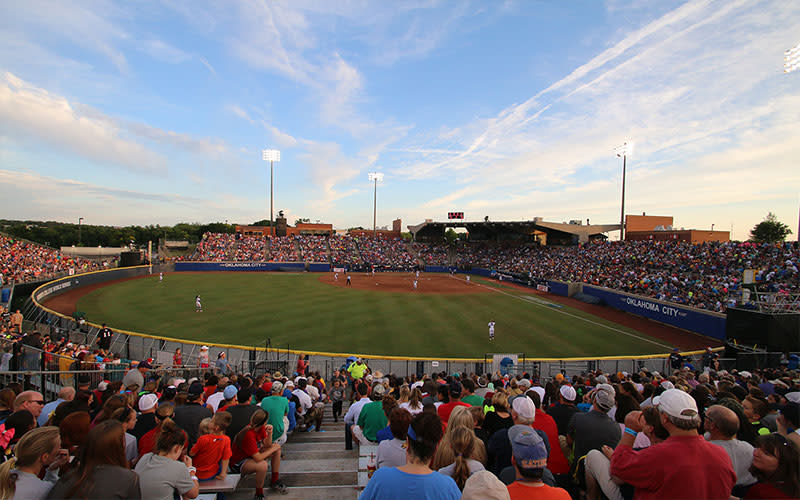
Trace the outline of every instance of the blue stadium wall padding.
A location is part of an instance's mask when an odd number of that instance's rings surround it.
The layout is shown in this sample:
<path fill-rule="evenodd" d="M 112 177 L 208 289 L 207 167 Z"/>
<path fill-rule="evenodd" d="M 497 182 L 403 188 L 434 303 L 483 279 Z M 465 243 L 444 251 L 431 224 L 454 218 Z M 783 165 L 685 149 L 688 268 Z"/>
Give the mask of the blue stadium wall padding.
<path fill-rule="evenodd" d="M 282 268 L 288 268 L 304 270 L 306 265 L 302 263 L 252 262 L 175 262 L 175 271 L 271 271 L 278 271 Z M 325 272 L 330 269 L 326 264 Z"/>
<path fill-rule="evenodd" d="M 547 283 L 548 288 L 550 293 L 564 297 L 568 296 L 568 284 L 562 282 L 550 280 Z"/>
<path fill-rule="evenodd" d="M 9 302 L 11 289 L 9 288 L 4 288 L 0 294 L 0 302 L 5 303 Z"/>
<path fill-rule="evenodd" d="M 659 322 L 720 340 L 726 340 L 726 318 L 723 314 L 703 311 L 669 302 L 613 291 L 609 289 L 584 284 L 583 289 L 584 294 L 596 297 L 606 305 L 610 307 L 654 320 Z"/>
<path fill-rule="evenodd" d="M 331 267 L 329 264 L 325 263 L 312 263 L 310 264 L 309 265 L 309 271 L 312 272 L 327 272 L 331 271 Z"/>
<path fill-rule="evenodd" d="M 473 268 L 469 271 L 471 275 L 472 274 L 481 276 L 485 277 L 489 277 L 492 275 L 492 271 L 486 269 L 480 268 Z"/>
<path fill-rule="evenodd" d="M 451 268 L 443 266 L 425 266 L 424 268 L 424 272 L 437 273 L 449 273 Z"/>

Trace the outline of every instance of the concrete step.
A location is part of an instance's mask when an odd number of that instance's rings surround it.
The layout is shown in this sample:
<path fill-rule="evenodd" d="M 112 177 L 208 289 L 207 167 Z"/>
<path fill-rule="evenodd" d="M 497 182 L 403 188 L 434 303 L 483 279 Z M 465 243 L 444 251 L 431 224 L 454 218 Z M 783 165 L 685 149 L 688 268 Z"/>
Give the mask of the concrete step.
<path fill-rule="evenodd" d="M 322 459 L 290 459 L 282 460 L 280 469 L 282 473 L 303 473 L 309 471 L 349 472 L 355 471 L 358 466 L 358 459 L 354 457 L 349 459 L 335 458 L 331 457 Z"/>
<path fill-rule="evenodd" d="M 284 453 L 284 460 L 307 460 L 320 459 L 322 460 L 335 458 L 338 459 L 357 459 L 358 457 L 357 451 L 353 450 L 345 450 L 343 444 L 335 450 L 323 451 L 318 451 L 314 450 L 306 451 L 298 451 L 293 449 L 285 450 Z"/>
<path fill-rule="evenodd" d="M 281 470 L 281 479 L 287 487 L 298 486 L 334 486 L 349 485 L 356 486 L 358 483 L 358 473 L 354 470 L 345 472 L 343 471 L 314 471 L 292 472 L 285 472 Z"/>
<path fill-rule="evenodd" d="M 289 488 L 287 495 L 282 495 L 268 496 L 268 498 L 281 498 L 287 500 L 356 500 L 361 492 L 356 485 L 341 485 L 339 486 L 326 486 L 322 487 L 312 486 L 295 487 Z"/>
<path fill-rule="evenodd" d="M 307 442 L 295 443 L 287 442 L 284 448 L 284 452 L 287 453 L 298 451 L 306 451 L 329 452 L 327 451 L 336 452 L 340 451 L 344 453 L 344 439 L 340 443 L 318 442 Z"/>
<path fill-rule="evenodd" d="M 324 442 L 329 442 L 344 443 L 344 433 L 324 432 L 310 432 L 308 433 L 301 433 L 296 435 L 292 435 L 290 439 L 291 443 Z"/>

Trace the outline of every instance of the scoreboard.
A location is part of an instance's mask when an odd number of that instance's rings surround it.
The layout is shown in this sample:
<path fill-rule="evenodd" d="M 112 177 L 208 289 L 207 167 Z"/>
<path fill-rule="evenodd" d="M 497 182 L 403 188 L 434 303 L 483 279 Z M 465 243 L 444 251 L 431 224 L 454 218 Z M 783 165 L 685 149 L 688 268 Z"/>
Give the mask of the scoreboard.
<path fill-rule="evenodd" d="M 448 219 L 464 219 L 464 212 L 448 212 Z"/>

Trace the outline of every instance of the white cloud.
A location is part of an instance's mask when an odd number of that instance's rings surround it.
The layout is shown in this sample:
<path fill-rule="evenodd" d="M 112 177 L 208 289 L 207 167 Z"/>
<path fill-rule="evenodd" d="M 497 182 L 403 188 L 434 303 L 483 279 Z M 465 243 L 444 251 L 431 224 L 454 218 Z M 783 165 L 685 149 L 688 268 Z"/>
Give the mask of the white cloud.
<path fill-rule="evenodd" d="M 11 136 L 23 141 L 37 140 L 59 149 L 73 153 L 101 164 L 118 165 L 133 171 L 155 172 L 165 166 L 165 161 L 161 156 L 139 144 L 122 137 L 120 129 L 109 120 L 81 115 L 68 100 L 26 83 L 10 73 L 5 73 L 0 79 L 0 135 Z"/>
<path fill-rule="evenodd" d="M 781 2 L 758 5 L 747 2 L 701 2 L 688 3 L 638 29 L 523 103 L 509 106 L 493 116 L 446 130 L 426 141 L 418 135 L 409 149 L 420 153 L 398 154 L 405 164 L 395 172 L 413 179 L 452 179 L 453 189 L 432 202 L 441 206 L 457 202 L 499 214 L 540 214 L 547 211 L 571 218 L 584 212 L 613 221 L 617 216 L 620 168 L 612 148 L 631 138 L 638 146 L 629 168 L 630 213 L 653 206 L 677 212 L 682 205 L 702 206 L 706 218 L 728 211 L 721 208 L 726 201 L 784 199 L 790 189 L 783 182 L 767 195 L 752 185 L 754 171 L 781 179 L 793 179 L 796 135 L 792 130 L 800 105 L 780 72 L 781 50 L 795 40 L 800 4 Z M 636 199 L 636 174 L 651 164 L 659 170 L 658 180 L 646 195 Z M 696 169 L 703 162 L 723 168 L 725 173 L 714 177 L 710 188 L 710 172 Z M 755 130 L 769 148 L 765 149 L 750 141 Z"/>

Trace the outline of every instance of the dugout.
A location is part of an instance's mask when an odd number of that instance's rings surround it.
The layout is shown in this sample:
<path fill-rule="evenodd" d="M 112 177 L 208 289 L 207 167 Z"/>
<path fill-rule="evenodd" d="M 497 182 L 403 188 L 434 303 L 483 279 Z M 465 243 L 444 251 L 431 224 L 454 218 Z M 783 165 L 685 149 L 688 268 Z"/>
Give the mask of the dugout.
<path fill-rule="evenodd" d="M 800 313 L 791 313 L 779 314 L 741 308 L 727 308 L 726 336 L 728 341 L 734 341 L 739 344 L 763 346 L 771 351 L 782 352 L 800 352 Z"/>

